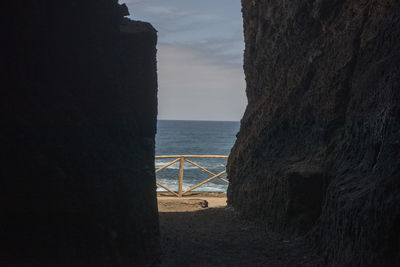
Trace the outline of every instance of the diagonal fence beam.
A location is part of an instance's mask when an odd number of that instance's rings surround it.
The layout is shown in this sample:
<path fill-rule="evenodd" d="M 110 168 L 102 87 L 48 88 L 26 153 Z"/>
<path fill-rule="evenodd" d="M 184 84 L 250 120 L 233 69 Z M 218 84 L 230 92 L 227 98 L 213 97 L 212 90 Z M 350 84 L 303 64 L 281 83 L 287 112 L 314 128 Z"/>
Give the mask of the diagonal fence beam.
<path fill-rule="evenodd" d="M 216 175 L 216 174 L 210 171 L 196 163 L 191 161 L 192 160 L 189 160 L 185 158 L 184 160 L 189 163 L 208 173 L 213 176 Z M 221 177 L 216 177 L 220 180 L 228 184 L 230 184 L 228 183 L 230 182 L 225 179 Z"/>
<path fill-rule="evenodd" d="M 157 173 L 168 167 L 172 165 L 180 160 L 180 158 L 178 158 L 174 160 L 173 161 L 168 163 L 162 167 L 156 170 L 155 173 Z"/>
<path fill-rule="evenodd" d="M 226 173 L 226 170 L 223 171 L 211 177 L 195 186 L 183 192 L 182 195 L 183 195 L 197 188 L 206 183 L 207 183 L 225 173 Z"/>
<path fill-rule="evenodd" d="M 170 189 L 163 185 L 158 182 L 156 182 L 157 185 L 163 188 L 169 192 L 175 195 L 175 196 L 179 197 L 179 194 L 178 194 Z"/>

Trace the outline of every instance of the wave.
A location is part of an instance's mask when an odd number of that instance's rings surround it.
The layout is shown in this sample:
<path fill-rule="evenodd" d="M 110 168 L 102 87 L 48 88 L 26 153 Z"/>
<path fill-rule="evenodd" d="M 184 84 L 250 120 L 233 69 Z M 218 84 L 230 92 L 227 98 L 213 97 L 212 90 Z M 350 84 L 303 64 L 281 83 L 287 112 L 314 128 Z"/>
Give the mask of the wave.
<path fill-rule="evenodd" d="M 223 184 L 219 184 L 211 182 L 209 182 L 195 189 L 194 191 L 200 191 L 221 192 L 225 192 L 227 189 L 228 185 L 224 183 Z M 165 186 L 174 191 L 178 191 L 178 180 L 174 179 L 158 179 L 158 182 Z M 195 182 L 191 181 L 185 182 L 185 180 L 182 186 L 183 191 L 187 190 L 191 188 L 201 182 L 200 180 L 199 182 L 195 181 Z M 167 191 L 161 187 L 157 186 L 157 191 Z"/>

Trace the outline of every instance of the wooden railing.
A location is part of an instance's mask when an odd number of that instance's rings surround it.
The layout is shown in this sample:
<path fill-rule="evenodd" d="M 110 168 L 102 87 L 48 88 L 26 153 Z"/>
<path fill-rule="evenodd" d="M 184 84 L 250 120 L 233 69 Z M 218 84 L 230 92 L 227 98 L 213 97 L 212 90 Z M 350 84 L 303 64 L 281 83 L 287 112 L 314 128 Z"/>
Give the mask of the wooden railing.
<path fill-rule="evenodd" d="M 181 197 L 187 193 L 215 179 L 218 179 L 228 184 L 230 182 L 220 176 L 225 174 L 226 170 L 223 171 L 216 174 L 210 171 L 196 163 L 187 158 L 228 158 L 228 156 L 218 155 L 164 155 L 162 156 L 155 156 L 156 159 L 174 158 L 175 159 L 155 171 L 157 173 L 165 169 L 179 161 L 179 174 L 178 193 L 161 184 L 157 180 L 156 184 L 174 195 L 178 197 Z M 195 166 L 203 171 L 213 176 L 192 187 L 185 191 L 182 190 L 183 182 L 183 177 L 184 163 L 185 161 Z"/>

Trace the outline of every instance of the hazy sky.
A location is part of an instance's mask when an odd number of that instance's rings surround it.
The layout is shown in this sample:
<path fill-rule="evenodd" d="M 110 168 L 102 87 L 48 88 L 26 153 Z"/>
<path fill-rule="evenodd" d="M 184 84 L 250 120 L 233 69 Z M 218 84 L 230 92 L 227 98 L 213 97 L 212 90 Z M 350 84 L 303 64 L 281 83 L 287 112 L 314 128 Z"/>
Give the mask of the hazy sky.
<path fill-rule="evenodd" d="M 158 53 L 159 111 L 158 119 L 216 120 L 240 120 L 244 111 L 247 101 L 245 95 L 245 85 L 242 64 L 243 51 L 244 49 L 240 0 L 126 0 L 125 2 L 129 8 L 132 19 L 150 22 L 158 32 Z"/>

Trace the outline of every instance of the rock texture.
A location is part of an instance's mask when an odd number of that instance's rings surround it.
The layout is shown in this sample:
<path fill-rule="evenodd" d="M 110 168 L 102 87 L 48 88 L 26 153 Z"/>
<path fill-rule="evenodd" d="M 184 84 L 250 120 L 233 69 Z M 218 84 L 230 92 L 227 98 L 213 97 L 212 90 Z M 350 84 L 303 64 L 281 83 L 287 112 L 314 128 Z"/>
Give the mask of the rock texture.
<path fill-rule="evenodd" d="M 132 21 L 122 17 L 128 13 L 126 7 L 113 0 L 79 1 L 10 1 L 2 12 L 6 37 L 1 43 L 1 73 L 7 77 L 2 82 L 0 97 L 0 115 L 1 119 L 0 138 L 0 166 L 0 266 L 131 266 L 152 264 L 157 261 L 159 247 L 158 238 L 158 222 L 154 170 L 154 139 L 156 123 L 157 88 L 156 65 L 156 32 L 150 24 Z"/>
<path fill-rule="evenodd" d="M 400 264 L 400 52 L 400 6 L 397 0 L 327 0 L 301 1 L 242 0 L 246 49 L 244 63 L 247 85 L 248 106 L 241 122 L 241 128 L 228 162 L 228 171 L 231 184 L 228 190 L 228 203 L 245 215 L 263 222 L 271 229 L 292 236 L 308 233 L 326 259 L 328 265 L 394 266 Z"/>

